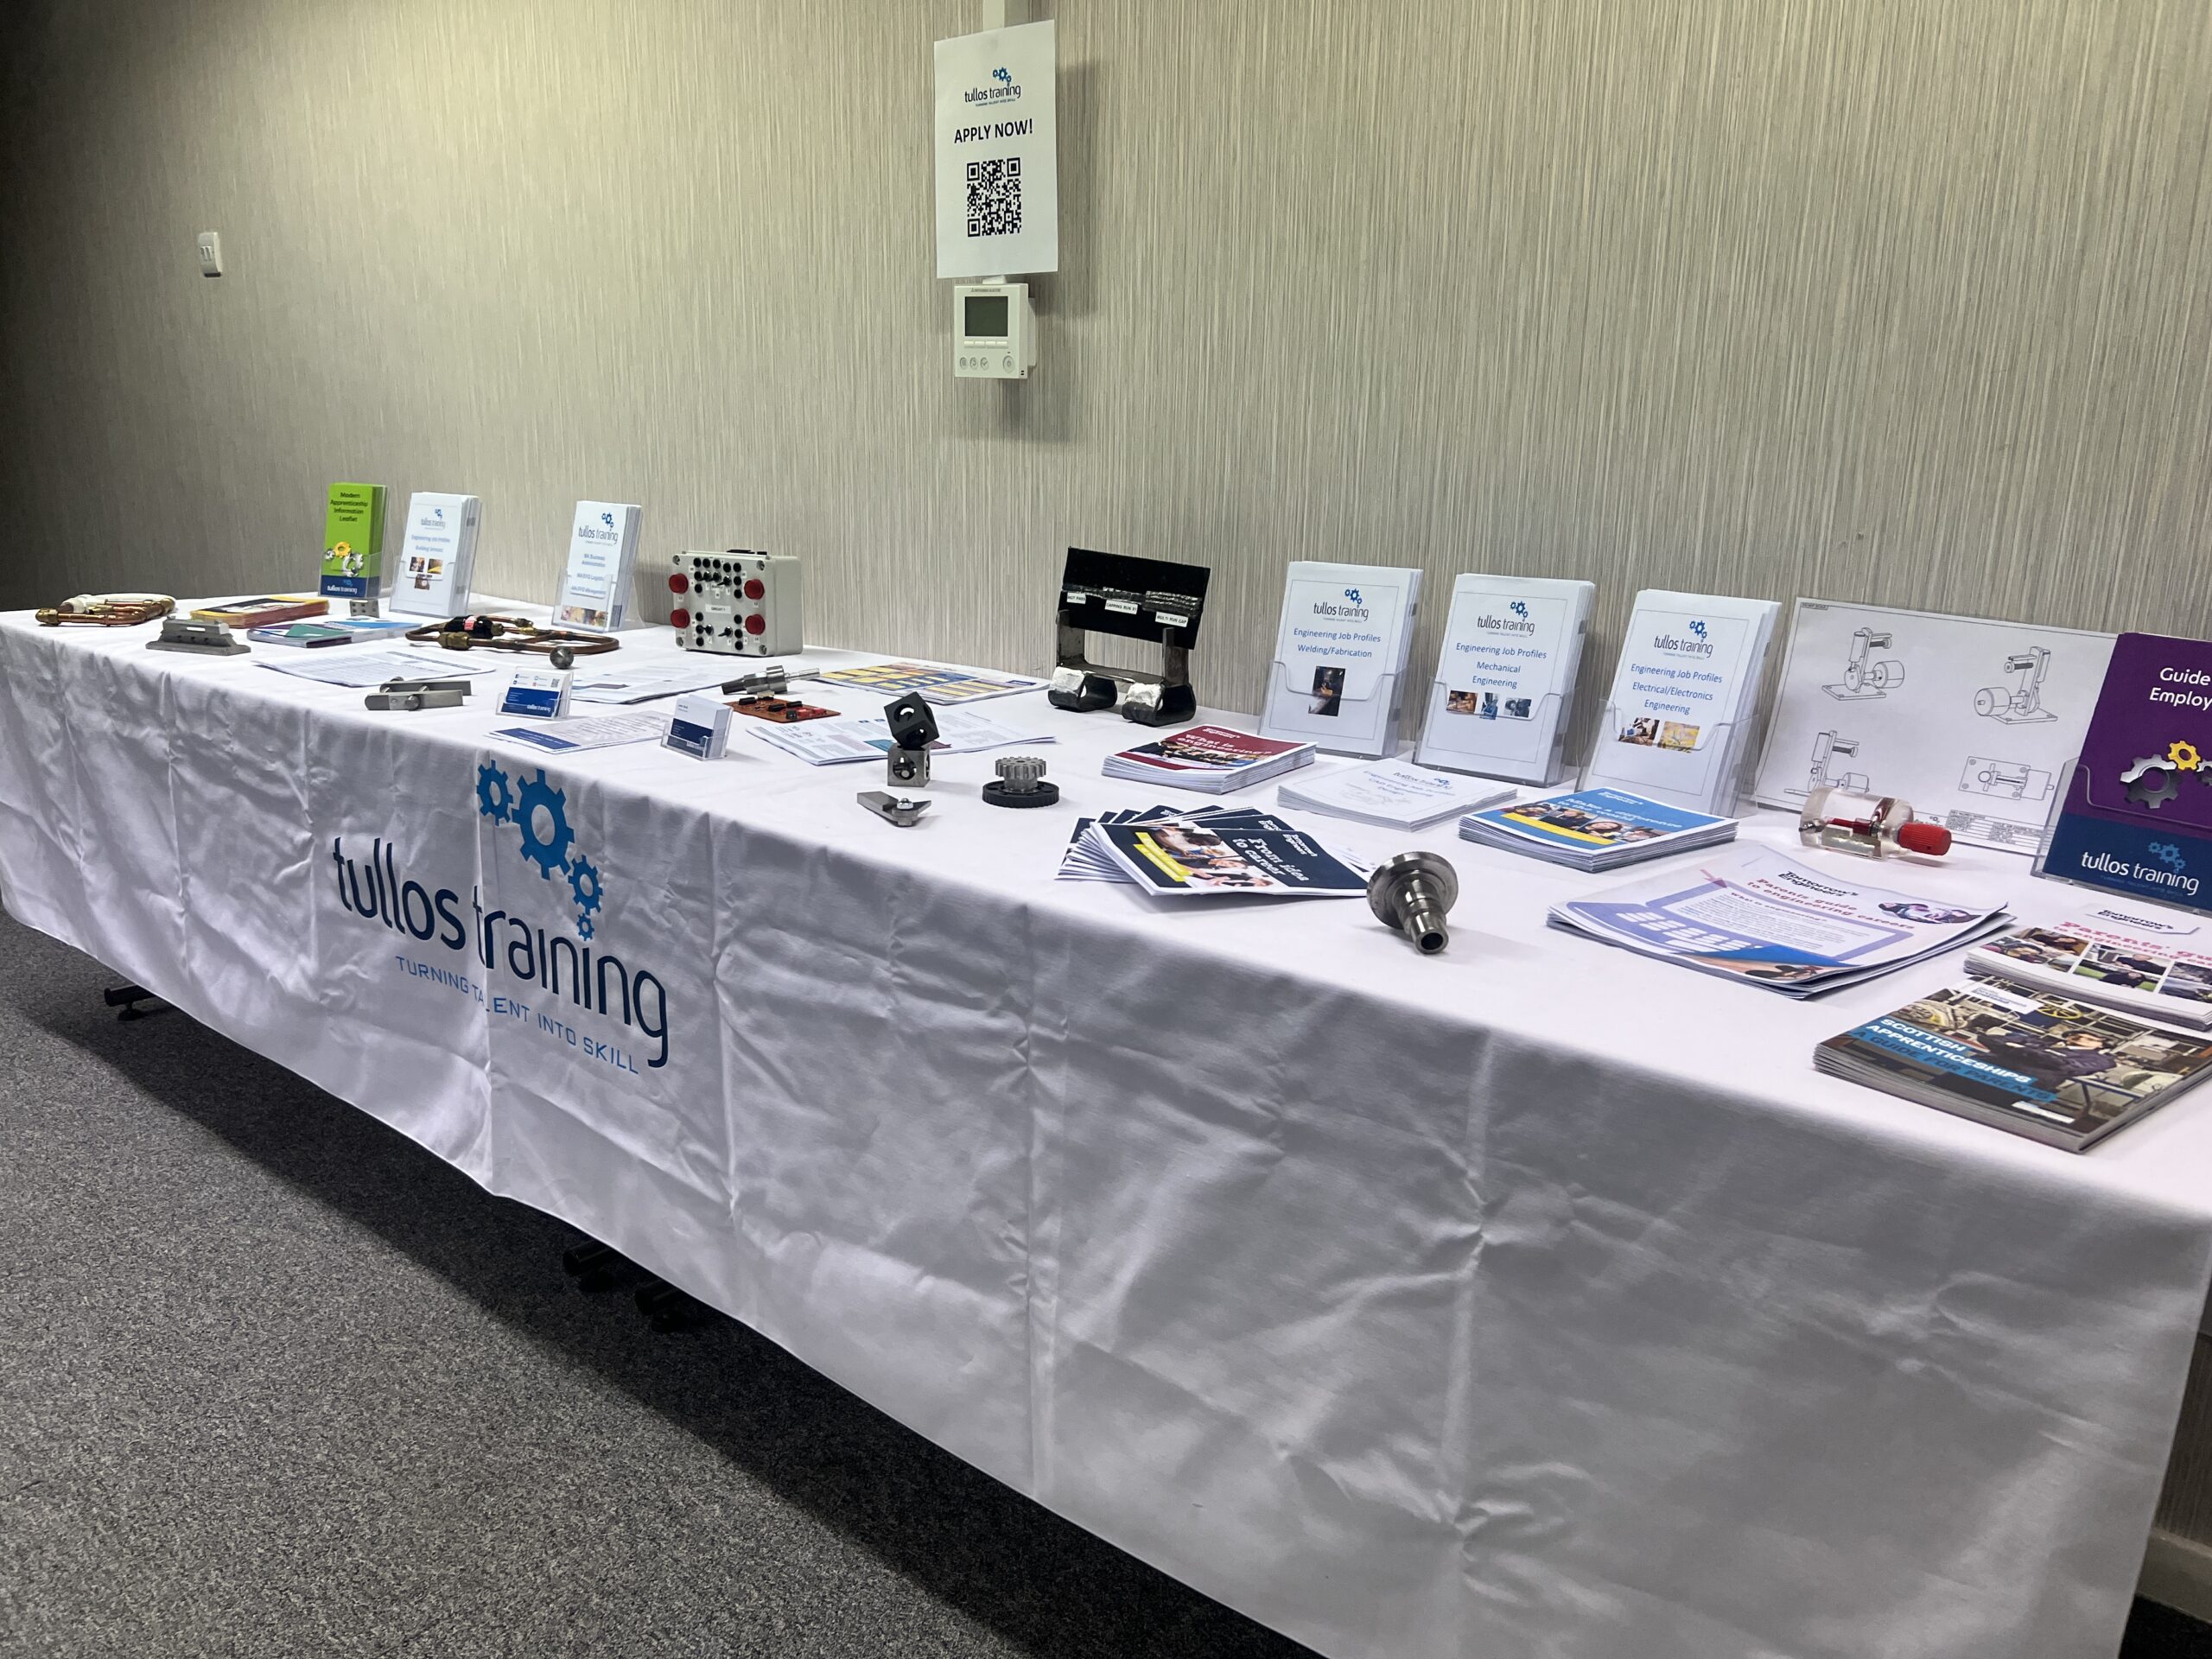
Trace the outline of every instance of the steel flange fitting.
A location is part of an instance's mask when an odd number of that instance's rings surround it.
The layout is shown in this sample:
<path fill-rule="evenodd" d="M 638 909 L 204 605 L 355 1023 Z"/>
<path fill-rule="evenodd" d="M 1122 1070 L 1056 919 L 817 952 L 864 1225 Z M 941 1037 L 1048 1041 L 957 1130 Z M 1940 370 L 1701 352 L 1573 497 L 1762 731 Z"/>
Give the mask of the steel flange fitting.
<path fill-rule="evenodd" d="M 1449 942 L 1446 917 L 1457 900 L 1459 887 L 1456 873 L 1450 862 L 1435 852 L 1418 850 L 1396 855 L 1373 872 L 1367 890 L 1371 909 L 1379 920 L 1402 932 L 1424 955 L 1440 953 Z"/>

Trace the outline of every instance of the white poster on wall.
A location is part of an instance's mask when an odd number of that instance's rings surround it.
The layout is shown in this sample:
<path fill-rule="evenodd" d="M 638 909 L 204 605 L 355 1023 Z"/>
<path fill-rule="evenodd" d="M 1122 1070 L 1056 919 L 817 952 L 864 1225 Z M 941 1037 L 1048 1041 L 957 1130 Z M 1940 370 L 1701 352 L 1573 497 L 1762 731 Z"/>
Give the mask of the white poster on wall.
<path fill-rule="evenodd" d="M 936 42 L 936 186 L 938 278 L 969 278 L 1057 271 L 1058 268 L 1055 23 L 1047 20 Z"/>
<path fill-rule="evenodd" d="M 1817 600 L 1799 600 L 1755 793 L 1760 804 L 1796 809 L 1817 788 L 1831 785 L 1908 798 L 1919 816 L 1943 823 L 1961 842 L 2032 854 L 2070 760 L 2078 752 L 2114 644 L 2112 634 Z"/>

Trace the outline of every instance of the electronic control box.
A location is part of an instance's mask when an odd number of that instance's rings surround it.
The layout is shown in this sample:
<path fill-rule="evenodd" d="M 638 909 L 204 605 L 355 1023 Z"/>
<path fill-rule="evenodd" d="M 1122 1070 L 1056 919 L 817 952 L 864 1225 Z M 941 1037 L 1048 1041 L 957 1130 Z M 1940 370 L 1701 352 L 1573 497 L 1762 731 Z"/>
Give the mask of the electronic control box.
<path fill-rule="evenodd" d="M 749 658 L 796 653 L 804 648 L 802 563 L 798 556 L 742 550 L 683 551 L 674 555 L 669 584 L 672 597 L 671 619 L 679 646 Z"/>
<path fill-rule="evenodd" d="M 1035 315 L 1026 283 L 990 283 L 955 286 L 956 378 L 1027 379 L 1038 359 Z"/>

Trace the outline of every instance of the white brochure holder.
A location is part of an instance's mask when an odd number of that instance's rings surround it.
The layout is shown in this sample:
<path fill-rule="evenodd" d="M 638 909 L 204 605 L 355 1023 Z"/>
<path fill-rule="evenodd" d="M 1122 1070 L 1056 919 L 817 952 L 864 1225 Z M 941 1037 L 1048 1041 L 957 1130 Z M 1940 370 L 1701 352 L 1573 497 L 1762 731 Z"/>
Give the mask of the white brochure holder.
<path fill-rule="evenodd" d="M 1336 696 L 1337 712 L 1330 715 L 1316 706 L 1325 701 L 1311 684 L 1294 684 L 1292 667 L 1277 659 L 1271 665 L 1265 707 L 1268 711 L 1264 734 L 1309 741 L 1325 752 L 1379 759 L 1396 753 L 1402 715 L 1402 676 L 1395 671 L 1380 674 L 1365 698 L 1345 693 Z M 1350 742 L 1344 736 L 1347 732 L 1355 734 Z"/>
<path fill-rule="evenodd" d="M 1565 747 L 1596 588 L 1588 581 L 1465 573 L 1455 579 L 1414 759 L 1421 765 L 1550 788 L 1565 774 Z"/>
<path fill-rule="evenodd" d="M 1325 752 L 1370 759 L 1395 753 L 1402 721 L 1404 680 L 1422 593 L 1423 574 L 1421 569 L 1300 561 L 1287 566 L 1275 654 L 1258 724 L 1262 736 L 1312 743 Z"/>
<path fill-rule="evenodd" d="M 1621 790 L 1688 810 L 1729 817 L 1741 817 L 1749 809 L 1750 744 L 1738 741 L 1738 723 L 1729 721 L 1702 728 L 1687 745 L 1663 742 L 1667 721 L 1657 721 L 1649 744 L 1622 741 L 1619 735 L 1630 723 L 1617 704 L 1607 703 L 1592 741 L 1591 754 L 1581 768 L 1578 787 Z"/>

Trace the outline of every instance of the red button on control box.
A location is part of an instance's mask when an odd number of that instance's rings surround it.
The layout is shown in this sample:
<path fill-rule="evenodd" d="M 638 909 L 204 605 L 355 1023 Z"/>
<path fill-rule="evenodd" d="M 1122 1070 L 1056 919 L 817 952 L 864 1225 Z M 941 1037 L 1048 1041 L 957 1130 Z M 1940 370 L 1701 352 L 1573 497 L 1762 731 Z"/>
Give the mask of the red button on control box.
<path fill-rule="evenodd" d="M 767 626 L 766 618 L 758 613 L 747 616 L 744 620 L 744 626 L 747 632 L 756 635 L 766 632 Z"/>
<path fill-rule="evenodd" d="M 672 626 L 679 630 L 690 627 L 691 618 L 687 609 L 678 607 L 671 610 L 670 620 Z"/>
<path fill-rule="evenodd" d="M 679 595 L 687 592 L 690 585 L 688 576 L 681 571 L 669 575 L 668 585 L 671 591 Z"/>
<path fill-rule="evenodd" d="M 744 596 L 749 600 L 758 601 L 765 597 L 765 585 L 759 578 L 753 578 L 746 581 L 743 585 Z"/>

